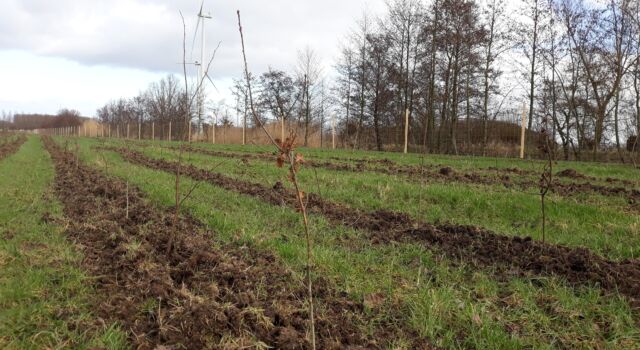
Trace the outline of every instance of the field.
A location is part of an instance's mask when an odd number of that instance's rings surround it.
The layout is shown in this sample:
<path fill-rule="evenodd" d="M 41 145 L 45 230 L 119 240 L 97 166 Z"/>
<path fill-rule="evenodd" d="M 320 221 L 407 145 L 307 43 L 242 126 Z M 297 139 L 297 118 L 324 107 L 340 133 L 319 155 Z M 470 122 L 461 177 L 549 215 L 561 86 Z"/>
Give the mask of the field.
<path fill-rule="evenodd" d="M 554 164 L 554 186 L 546 201 L 546 230 L 543 238 L 538 180 L 544 164 L 538 161 L 309 149 L 301 148 L 305 161 L 298 173 L 310 218 L 312 244 L 316 342 L 319 348 L 445 349 L 639 349 L 640 345 L 640 180 L 638 169 L 624 165 L 570 162 Z M 266 146 L 225 146 L 195 143 L 181 151 L 179 143 L 104 139 L 2 135 L 0 147 L 0 348 L 75 348 L 310 348 L 305 276 L 307 259 L 304 228 L 287 170 L 276 166 L 276 155 Z M 175 215 L 175 173 L 179 168 L 183 198 L 179 217 Z"/>

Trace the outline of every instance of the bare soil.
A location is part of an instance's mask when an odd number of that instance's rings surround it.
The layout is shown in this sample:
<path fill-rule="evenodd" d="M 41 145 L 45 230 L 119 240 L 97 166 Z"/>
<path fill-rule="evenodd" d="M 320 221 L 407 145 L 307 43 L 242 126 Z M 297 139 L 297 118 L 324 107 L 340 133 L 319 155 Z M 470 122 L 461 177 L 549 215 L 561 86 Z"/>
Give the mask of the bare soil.
<path fill-rule="evenodd" d="M 160 210 L 147 204 L 141 192 L 119 179 L 107 177 L 96 170 L 77 163 L 75 155 L 60 148 L 47 138 L 45 144 L 54 161 L 56 171 L 55 190 L 64 207 L 65 216 L 69 218 L 68 235 L 83 248 L 85 268 L 95 277 L 96 299 L 96 312 L 101 318 L 122 323 L 136 349 L 162 349 L 247 348 L 259 345 L 282 349 L 310 349 L 305 287 L 274 256 L 249 247 L 215 242 L 215 235 L 193 219 L 183 215 L 175 217 L 173 212 Z M 351 301 L 345 294 L 338 291 L 328 282 L 317 276 L 314 293 L 317 302 L 316 330 L 318 345 L 320 349 L 367 348 L 383 348 L 400 334 L 413 339 L 415 348 L 427 348 L 429 343 L 389 323 L 380 323 L 371 336 L 361 330 L 367 324 L 364 303 Z"/>
<path fill-rule="evenodd" d="M 342 225 L 369 232 L 373 242 L 385 244 L 397 241 L 422 243 L 427 248 L 457 260 L 470 263 L 469 266 L 495 267 L 498 273 L 509 276 L 550 275 L 560 276 L 573 285 L 596 285 L 606 291 L 619 293 L 631 298 L 635 305 L 640 298 L 640 260 L 611 261 L 584 248 L 573 248 L 546 243 L 534 240 L 529 237 L 511 237 L 500 235 L 478 227 L 448 224 L 435 225 L 410 218 L 407 214 L 382 210 L 369 212 L 326 200 L 313 193 L 306 193 L 307 205 L 310 212 L 323 215 L 335 225 Z M 198 168 L 188 164 L 183 164 L 181 169 L 184 174 L 196 180 L 205 181 L 230 191 L 256 197 L 273 205 L 280 205 L 298 209 L 294 193 L 278 181 L 272 188 L 256 183 L 234 179 L 221 174 Z M 141 153 L 124 148 L 114 149 L 121 154 L 126 161 L 154 169 L 175 173 L 178 163 L 147 157 Z"/>
<path fill-rule="evenodd" d="M 3 143 L 0 144 L 0 160 L 5 158 L 11 155 L 19 150 L 22 145 L 26 142 L 27 138 L 23 135 L 19 135 L 18 138 L 12 141 L 7 142 Z"/>
<path fill-rule="evenodd" d="M 418 166 L 400 165 L 387 159 L 382 160 L 361 160 L 355 164 L 343 163 L 336 163 L 325 161 L 305 160 L 305 165 L 310 167 L 341 171 L 356 172 L 373 172 L 391 175 L 403 175 L 415 179 L 438 180 L 444 182 L 453 182 L 484 185 L 501 185 L 507 188 L 518 188 L 524 190 L 538 189 L 538 181 L 525 178 L 514 178 L 508 174 L 540 176 L 536 173 L 516 168 L 489 168 L 498 172 L 497 176 L 476 172 L 459 172 L 448 166 Z M 609 183 L 620 183 L 626 186 L 607 186 L 590 183 L 599 179 L 582 175 L 571 169 L 568 169 L 557 174 L 562 177 L 588 181 L 572 182 L 566 182 L 554 181 L 551 191 L 561 196 L 570 196 L 582 193 L 592 193 L 612 197 L 624 197 L 632 209 L 637 207 L 640 202 L 640 191 L 628 188 L 634 185 L 629 181 L 610 178 L 605 179 Z M 275 160 L 276 155 L 267 153 L 236 153 L 208 150 L 195 147 L 185 146 L 185 151 L 219 157 L 248 160 Z M 370 166 L 371 163 L 384 165 L 384 167 Z M 171 149 L 178 149 L 176 146 Z"/>

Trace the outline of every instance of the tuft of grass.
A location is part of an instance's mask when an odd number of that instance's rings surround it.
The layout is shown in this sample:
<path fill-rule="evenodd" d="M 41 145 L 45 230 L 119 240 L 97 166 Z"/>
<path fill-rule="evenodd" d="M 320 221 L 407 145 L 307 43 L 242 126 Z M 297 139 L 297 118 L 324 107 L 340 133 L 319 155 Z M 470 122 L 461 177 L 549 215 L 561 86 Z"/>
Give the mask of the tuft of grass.
<path fill-rule="evenodd" d="M 60 204 L 53 198 L 50 188 L 55 173 L 50 160 L 37 137 L 30 137 L 20 151 L 0 162 L 0 246 L 0 349 L 58 349 L 65 348 L 86 349 L 91 348 L 128 349 L 125 333 L 120 330 L 117 325 L 97 326 L 96 317 L 90 313 L 89 301 L 92 291 L 87 277 L 79 267 L 81 256 L 64 237 L 61 221 L 62 213 Z"/>

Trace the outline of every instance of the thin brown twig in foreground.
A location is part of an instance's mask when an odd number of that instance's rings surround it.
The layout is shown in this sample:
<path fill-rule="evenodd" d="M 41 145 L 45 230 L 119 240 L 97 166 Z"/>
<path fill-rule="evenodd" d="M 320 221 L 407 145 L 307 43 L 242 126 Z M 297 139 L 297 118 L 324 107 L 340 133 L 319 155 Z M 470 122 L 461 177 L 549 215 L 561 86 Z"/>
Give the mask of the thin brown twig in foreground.
<path fill-rule="evenodd" d="M 271 143 L 281 152 L 283 152 L 281 145 L 279 145 L 266 129 L 264 125 L 258 116 L 255 108 L 252 93 L 251 83 L 246 56 L 243 31 L 241 23 L 240 10 L 237 11 L 239 33 L 240 31 L 242 52 L 244 65 L 244 70 L 245 76 L 247 83 L 247 89 L 248 93 L 251 112 L 256 122 L 261 128 L 268 137 Z"/>
<path fill-rule="evenodd" d="M 313 285 L 311 272 L 313 259 L 310 233 L 306 207 L 303 198 L 303 193 L 300 189 L 299 182 L 297 176 L 297 166 L 302 163 L 302 156 L 294 152 L 295 135 L 293 135 L 285 141 L 282 139 L 280 144 L 271 136 L 260 119 L 255 109 L 252 93 L 251 84 L 244 42 L 244 37 L 241 22 L 240 10 L 237 11 L 239 33 L 240 31 L 243 59 L 245 76 L 247 81 L 247 88 L 251 112 L 256 122 L 279 152 L 278 165 L 280 166 L 286 161 L 289 167 L 289 178 L 295 187 L 297 199 L 299 204 L 302 215 L 305 231 L 307 261 L 306 272 L 308 293 L 311 343 L 312 349 L 316 349 L 315 321 L 313 295 Z"/>

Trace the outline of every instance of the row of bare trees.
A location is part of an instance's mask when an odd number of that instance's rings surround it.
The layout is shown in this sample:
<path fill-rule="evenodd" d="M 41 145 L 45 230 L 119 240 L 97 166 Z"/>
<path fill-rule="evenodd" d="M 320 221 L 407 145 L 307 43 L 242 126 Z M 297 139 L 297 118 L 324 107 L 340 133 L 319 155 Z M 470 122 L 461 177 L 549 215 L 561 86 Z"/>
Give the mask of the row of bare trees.
<path fill-rule="evenodd" d="M 101 123 L 107 124 L 113 126 L 115 133 L 115 128 L 121 128 L 129 124 L 138 125 L 149 122 L 153 122 L 157 125 L 167 125 L 172 122 L 173 128 L 172 134 L 175 138 L 182 139 L 185 132 L 185 128 L 184 117 L 187 112 L 188 107 L 188 103 L 185 89 L 175 75 L 168 75 L 167 77 L 151 84 L 146 91 L 141 92 L 139 95 L 129 99 L 123 98 L 111 101 L 104 106 L 98 109 L 97 116 Z"/>
<path fill-rule="evenodd" d="M 64 127 L 76 127 L 82 124 L 83 120 L 79 111 L 64 108 L 58 111 L 57 115 L 17 113 L 13 113 L 4 111 L 0 112 L 0 129 L 27 130 L 42 129 Z"/>
<path fill-rule="evenodd" d="M 399 149 L 404 141 L 405 118 L 409 119 L 409 142 L 413 150 L 450 153 L 495 154 L 493 150 L 499 144 L 519 145 L 519 119 L 525 111 L 529 141 L 536 144 L 543 135 L 552 139 L 552 147 L 566 159 L 596 158 L 603 150 L 615 152 L 624 161 L 628 151 L 635 151 L 640 125 L 640 0 L 609 0 L 598 2 L 575 0 L 390 0 L 384 13 L 376 15 L 364 12 L 342 42 L 334 74 L 323 71 L 319 56 L 311 47 L 299 51 L 297 65 L 289 71 L 275 68 L 248 77 L 255 88 L 255 109 L 262 121 L 299 126 L 302 144 L 307 145 L 311 130 L 329 131 L 335 119 L 339 142 L 347 148 Z M 169 76 L 133 98 L 113 101 L 97 112 L 102 122 L 120 124 L 153 121 L 164 125 L 173 120 L 178 137 L 184 132 L 180 120 L 189 111 L 184 89 L 175 77 Z M 248 117 L 247 81 L 238 78 L 232 90 L 240 123 L 255 127 L 255 119 Z M 220 116 L 220 122 L 230 124 L 228 113 Z M 202 129 L 203 119 L 195 119 L 194 128 Z"/>
<path fill-rule="evenodd" d="M 307 146 L 313 129 L 319 126 L 322 130 L 327 124 L 327 112 L 330 101 L 329 89 L 323 76 L 319 56 L 313 49 L 307 47 L 298 52 L 297 64 L 293 73 L 271 68 L 258 76 L 250 75 L 251 85 L 255 87 L 255 102 L 254 106 L 262 121 L 274 120 L 283 124 L 297 126 L 302 136 L 302 143 Z M 247 82 L 243 79 L 235 79 L 232 92 L 236 99 L 236 106 L 238 114 L 243 115 L 244 120 L 249 126 L 256 122 L 246 118 L 249 110 L 249 100 L 247 92 Z M 284 129 L 280 136 L 284 138 Z M 321 132 L 321 146 L 323 141 Z"/>
<path fill-rule="evenodd" d="M 435 152 L 487 154 L 496 142 L 518 143 L 517 138 L 506 138 L 501 133 L 506 124 L 497 121 L 520 119 L 524 109 L 530 136 L 543 137 L 542 129 L 565 159 L 595 158 L 602 149 L 617 151 L 623 161 L 626 141 L 628 150 L 634 150 L 640 123 L 640 2 L 636 0 L 610 0 L 599 2 L 569 0 L 391 0 L 385 13 L 375 16 L 365 12 L 343 42 L 336 68 L 337 75 L 329 84 L 323 75 L 317 54 L 310 48 L 300 51 L 297 67 L 291 72 L 273 69 L 251 78 L 257 88 L 257 107 L 262 118 L 281 121 L 289 119 L 304 128 L 305 142 L 311 125 L 326 130 L 328 114 L 336 113 L 341 143 L 346 147 L 383 149 L 400 147 L 404 140 L 405 117 L 409 119 L 409 143 L 416 149 Z M 234 89 L 239 113 L 246 110 L 245 82 L 238 80 Z M 518 124 L 513 123 L 507 130 L 516 133 Z"/>
<path fill-rule="evenodd" d="M 613 145 L 620 151 L 624 140 L 634 140 L 640 130 L 638 77 L 640 64 L 640 6 L 638 1 L 622 0 L 591 2 L 576 0 L 525 0 L 517 3 L 500 0 L 475 1 L 471 0 L 396 0 L 388 3 L 388 10 L 383 16 L 373 17 L 365 13 L 345 43 L 338 67 L 337 98 L 341 103 L 346 142 L 362 148 L 367 133 L 379 150 L 386 144 L 400 145 L 406 110 L 409 114 L 411 142 L 428 150 L 455 153 L 474 145 L 485 154 L 494 121 L 505 115 L 515 114 L 524 95 L 527 100 L 528 130 L 540 130 L 544 127 L 552 131 L 550 137 L 560 145 L 565 157 L 582 158 L 585 151 L 592 151 L 594 157 L 601 148 Z"/>

